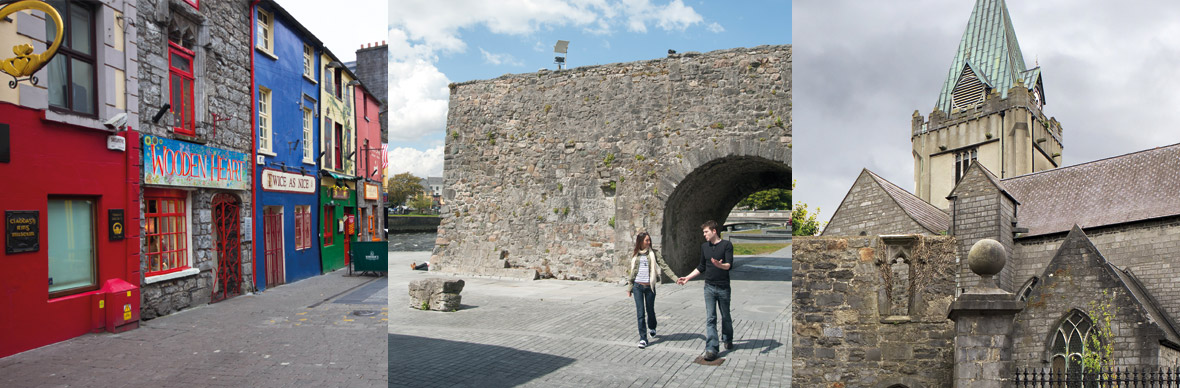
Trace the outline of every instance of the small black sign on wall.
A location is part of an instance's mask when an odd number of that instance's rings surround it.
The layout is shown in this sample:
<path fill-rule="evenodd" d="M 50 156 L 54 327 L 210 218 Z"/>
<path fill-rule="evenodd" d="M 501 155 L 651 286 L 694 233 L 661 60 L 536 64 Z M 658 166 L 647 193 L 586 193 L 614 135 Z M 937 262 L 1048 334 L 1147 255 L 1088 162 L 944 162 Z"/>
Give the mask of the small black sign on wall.
<path fill-rule="evenodd" d="M 10 163 L 10 133 L 8 124 L 0 123 L 0 163 Z"/>
<path fill-rule="evenodd" d="M 39 211 L 5 211 L 5 250 L 6 254 L 22 253 L 27 252 L 35 252 L 39 250 Z"/>
<path fill-rule="evenodd" d="M 108 209 L 109 239 L 111 241 L 118 241 L 124 239 L 125 220 L 124 219 L 124 209 Z"/>

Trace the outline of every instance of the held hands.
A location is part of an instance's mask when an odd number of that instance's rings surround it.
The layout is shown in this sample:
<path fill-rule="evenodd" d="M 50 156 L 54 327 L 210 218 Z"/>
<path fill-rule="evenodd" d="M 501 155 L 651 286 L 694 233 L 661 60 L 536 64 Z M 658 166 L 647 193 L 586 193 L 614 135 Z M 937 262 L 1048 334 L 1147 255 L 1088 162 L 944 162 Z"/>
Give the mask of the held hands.
<path fill-rule="evenodd" d="M 676 282 L 676 284 L 681 285 L 683 285 L 687 283 L 688 279 L 687 277 L 679 277 Z"/>

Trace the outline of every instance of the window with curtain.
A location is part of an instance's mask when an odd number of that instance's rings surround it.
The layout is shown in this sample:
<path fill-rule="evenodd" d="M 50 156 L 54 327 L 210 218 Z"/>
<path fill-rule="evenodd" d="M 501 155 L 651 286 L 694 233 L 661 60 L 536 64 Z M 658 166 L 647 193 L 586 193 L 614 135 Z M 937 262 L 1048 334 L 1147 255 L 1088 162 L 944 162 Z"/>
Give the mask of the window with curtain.
<path fill-rule="evenodd" d="M 95 222 L 94 213 L 95 201 L 91 199 L 59 198 L 52 198 L 48 200 L 47 218 L 48 236 L 48 291 L 51 298 L 97 289 L 97 278 L 95 246 Z"/>
<path fill-rule="evenodd" d="M 94 37 L 95 21 L 93 6 L 87 3 L 58 0 L 51 0 L 46 2 L 54 7 L 63 19 L 63 40 L 56 54 L 46 67 L 48 82 L 49 105 L 52 109 L 97 118 L 96 50 Z M 51 22 L 46 22 L 47 40 L 52 41 L 56 39 L 56 26 Z"/>

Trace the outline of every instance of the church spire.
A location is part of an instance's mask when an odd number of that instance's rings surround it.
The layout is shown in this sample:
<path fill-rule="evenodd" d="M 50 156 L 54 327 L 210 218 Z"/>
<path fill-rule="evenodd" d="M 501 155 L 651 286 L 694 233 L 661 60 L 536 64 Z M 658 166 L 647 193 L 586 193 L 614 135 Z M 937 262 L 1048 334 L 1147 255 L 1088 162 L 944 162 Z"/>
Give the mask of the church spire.
<path fill-rule="evenodd" d="M 1001 98 L 1006 98 L 1008 90 L 1019 81 L 1031 89 L 1035 85 L 1040 75 L 1039 68 L 1027 69 L 1004 0 L 977 0 L 963 35 L 957 52 L 943 87 L 936 107 L 944 112 L 950 113 L 956 108 L 967 107 L 981 101 L 989 90 L 999 91 Z"/>

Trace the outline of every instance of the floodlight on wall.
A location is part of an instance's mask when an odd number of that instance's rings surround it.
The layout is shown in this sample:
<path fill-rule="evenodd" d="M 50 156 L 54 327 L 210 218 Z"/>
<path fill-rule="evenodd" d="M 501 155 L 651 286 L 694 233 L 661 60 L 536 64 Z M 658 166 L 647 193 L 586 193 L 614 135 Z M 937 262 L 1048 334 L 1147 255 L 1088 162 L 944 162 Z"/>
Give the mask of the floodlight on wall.
<path fill-rule="evenodd" d="M 351 80 L 353 81 L 349 81 L 348 84 L 350 86 L 356 86 L 361 84 L 361 81 L 357 80 Z"/>
<path fill-rule="evenodd" d="M 162 117 L 166 113 L 170 110 L 171 106 L 167 103 L 162 106 L 152 118 L 152 120 L 153 124 L 157 124 L 158 122 Z"/>
<path fill-rule="evenodd" d="M 345 67 L 341 62 L 335 61 L 331 61 L 327 66 L 330 68 L 343 68 Z"/>
<path fill-rule="evenodd" d="M 555 57 L 555 62 L 558 66 L 557 70 L 561 70 L 566 62 L 566 56 L 568 49 L 569 41 L 563 40 L 558 40 L 555 46 L 554 52 L 563 55 Z"/>

